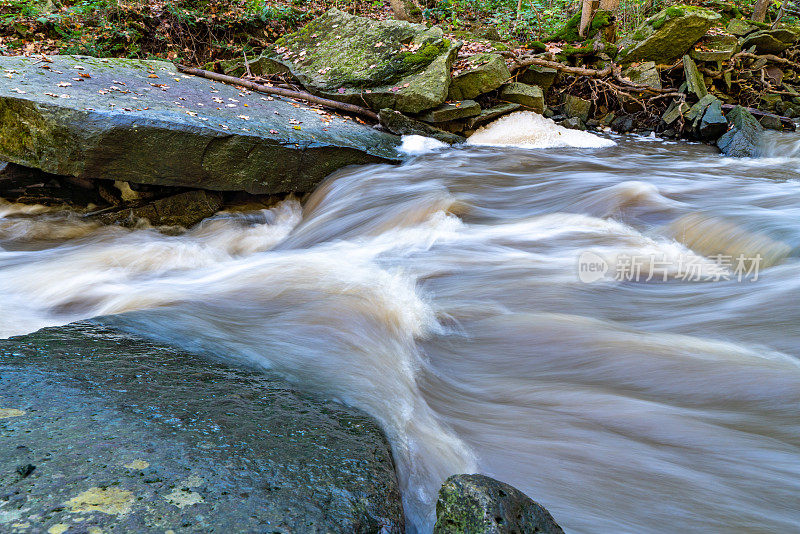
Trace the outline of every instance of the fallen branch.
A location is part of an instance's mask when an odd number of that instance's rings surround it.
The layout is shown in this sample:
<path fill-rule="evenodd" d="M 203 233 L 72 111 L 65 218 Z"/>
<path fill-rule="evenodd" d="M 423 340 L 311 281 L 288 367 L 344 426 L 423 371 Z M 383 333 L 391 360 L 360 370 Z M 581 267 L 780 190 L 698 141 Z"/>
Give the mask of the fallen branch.
<path fill-rule="evenodd" d="M 324 107 L 367 117 L 377 122 L 378 114 L 371 110 L 357 105 L 340 102 L 316 96 L 304 91 L 296 91 L 263 85 L 240 78 L 182 65 L 176 65 L 177 70 L 181 72 L 228 84 L 244 87 L 259 92 L 300 100 L 320 105 Z"/>
<path fill-rule="evenodd" d="M 516 64 L 518 69 L 524 67 L 533 65 L 546 67 L 555 69 L 568 74 L 602 79 L 610 75 L 619 83 L 635 90 L 657 94 L 664 94 L 676 92 L 675 88 L 657 89 L 650 86 L 636 83 L 626 79 L 621 76 L 620 69 L 616 64 L 612 64 L 603 69 L 592 69 L 581 67 L 572 67 L 558 62 L 535 57 L 521 59 L 511 58 Z"/>
<path fill-rule="evenodd" d="M 766 54 L 760 55 L 747 52 L 739 52 L 731 57 L 730 62 L 732 63 L 739 58 L 760 60 L 764 60 L 780 64 L 789 65 L 795 67 L 800 68 L 800 64 L 772 54 Z"/>
<path fill-rule="evenodd" d="M 512 57 L 512 60 L 516 63 L 518 68 L 534 65 L 552 68 L 566 73 L 581 76 L 585 76 L 602 78 L 613 73 L 611 65 L 601 70 L 578 67 L 571 67 L 558 62 L 535 57 L 520 59 Z"/>

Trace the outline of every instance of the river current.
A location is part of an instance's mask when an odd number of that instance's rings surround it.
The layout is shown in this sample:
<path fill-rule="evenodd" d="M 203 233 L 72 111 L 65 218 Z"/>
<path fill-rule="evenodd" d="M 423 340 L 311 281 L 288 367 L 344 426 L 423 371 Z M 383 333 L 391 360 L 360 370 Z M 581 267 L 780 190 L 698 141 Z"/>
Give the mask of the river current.
<path fill-rule="evenodd" d="M 406 163 L 348 168 L 331 175 L 304 203 L 290 199 L 266 210 L 222 213 L 179 235 L 97 226 L 47 208 L 0 203 L 0 336 L 6 337 L 104 315 L 117 326 L 218 358 L 276 370 L 304 389 L 362 408 L 380 422 L 392 443 L 411 532 L 430 532 L 438 487 L 449 474 L 481 472 L 514 485 L 545 506 L 568 532 L 796 532 L 800 527 L 800 161 L 800 135 L 784 134 L 770 137 L 767 158 L 732 160 L 701 144 L 570 132 L 529 118 L 526 124 L 508 123 L 475 139 L 490 146 L 439 147 L 427 140 L 408 138 Z"/>

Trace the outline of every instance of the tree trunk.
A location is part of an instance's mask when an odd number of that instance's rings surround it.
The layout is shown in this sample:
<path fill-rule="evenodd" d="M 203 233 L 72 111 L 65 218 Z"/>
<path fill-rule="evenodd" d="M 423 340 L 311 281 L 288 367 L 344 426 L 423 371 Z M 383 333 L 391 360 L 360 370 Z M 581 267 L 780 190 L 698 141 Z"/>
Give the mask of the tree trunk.
<path fill-rule="evenodd" d="M 599 9 L 604 10 L 611 11 L 615 11 L 619 6 L 621 0 L 600 0 L 600 4 Z"/>
<path fill-rule="evenodd" d="M 585 38 L 595 13 L 599 6 L 599 0 L 582 0 L 582 7 L 580 24 L 579 29 L 579 36 Z"/>
<path fill-rule="evenodd" d="M 767 10 L 769 6 L 770 0 L 757 0 L 753 11 L 752 20 L 758 22 L 764 22 L 766 15 Z"/>

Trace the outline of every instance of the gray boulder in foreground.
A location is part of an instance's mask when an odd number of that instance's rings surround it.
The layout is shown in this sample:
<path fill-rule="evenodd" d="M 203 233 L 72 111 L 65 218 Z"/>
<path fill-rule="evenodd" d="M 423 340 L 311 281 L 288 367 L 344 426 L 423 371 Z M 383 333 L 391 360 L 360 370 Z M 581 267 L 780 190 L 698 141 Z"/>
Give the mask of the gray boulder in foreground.
<path fill-rule="evenodd" d="M 513 534 L 522 533 L 563 534 L 563 531 L 546 509 L 512 486 L 483 475 L 475 474 L 464 474 L 450 476 L 441 487 L 436 507 L 437 520 L 434 529 L 434 534 Z"/>
<path fill-rule="evenodd" d="M 47 59 L 15 56 L 0 59 L 0 159 L 55 174 L 138 183 L 266 194 L 309 191 L 327 175 L 345 165 L 397 161 L 398 138 L 349 119 L 328 115 L 299 102 L 243 91 L 228 85 L 178 73 L 172 63 L 121 59 L 101 59 L 82 56 L 53 56 Z"/>
<path fill-rule="evenodd" d="M 737 106 L 727 113 L 726 117 L 731 129 L 717 140 L 717 145 L 725 155 L 733 157 L 758 157 L 761 153 L 761 145 L 763 134 L 763 127 L 754 116 L 741 106 Z"/>
<path fill-rule="evenodd" d="M 0 532 L 156 532 L 403 533 L 402 505 L 389 445 L 377 425 L 358 410 L 298 393 L 275 375 L 231 367 L 91 323 L 79 323 L 0 341 Z"/>

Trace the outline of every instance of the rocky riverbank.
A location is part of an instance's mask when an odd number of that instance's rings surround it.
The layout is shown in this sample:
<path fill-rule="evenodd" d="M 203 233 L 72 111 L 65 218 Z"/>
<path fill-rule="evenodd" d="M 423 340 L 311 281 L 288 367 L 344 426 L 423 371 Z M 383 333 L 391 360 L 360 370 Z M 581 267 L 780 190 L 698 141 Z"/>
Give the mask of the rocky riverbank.
<path fill-rule="evenodd" d="M 715 144 L 729 156 L 758 156 L 760 129 L 795 129 L 793 118 L 800 116 L 799 65 L 795 62 L 800 36 L 800 27 L 789 24 L 771 26 L 747 21 L 733 5 L 718 1 L 712 9 L 689 5 L 674 5 L 650 17 L 633 33 L 617 42 L 613 14 L 598 11 L 585 39 L 578 38 L 579 13 L 545 43 L 506 43 L 465 35 L 462 41 L 436 28 L 390 20 L 377 21 L 332 10 L 295 33 L 285 36 L 253 62 L 228 61 L 207 66 L 225 73 L 288 82 L 326 98 L 360 104 L 380 112 L 381 127 L 400 135 L 416 133 L 451 143 L 461 142 L 481 127 L 502 116 L 520 110 L 539 112 L 568 128 L 654 134 L 670 138 L 686 138 Z"/>
<path fill-rule="evenodd" d="M 567 128 L 688 138 L 717 145 L 726 156 L 758 157 L 763 128 L 792 129 L 800 110 L 799 26 L 750 23 L 728 4 L 717 1 L 715 10 L 689 5 L 672 6 L 646 20 L 637 31 L 617 42 L 612 13 L 598 12 L 582 41 L 577 32 L 577 15 L 545 43 L 508 43 L 467 35 L 454 36 L 437 27 L 397 20 L 375 20 L 332 9 L 296 32 L 282 37 L 255 59 L 212 63 L 205 68 L 260 83 L 255 89 L 184 74 L 167 62 L 91 58 L 82 56 L 0 57 L 0 159 L 16 164 L 0 173 L 0 195 L 8 200 L 67 206 L 101 222 L 134 225 L 144 219 L 157 226 L 189 226 L 230 205 L 257 202 L 269 204 L 273 195 L 307 194 L 327 175 L 345 165 L 399 161 L 399 135 L 418 134 L 456 145 L 496 119 L 518 111 L 535 111 Z M 323 105 L 269 93 L 278 86 L 363 109 L 362 117 Z"/>

